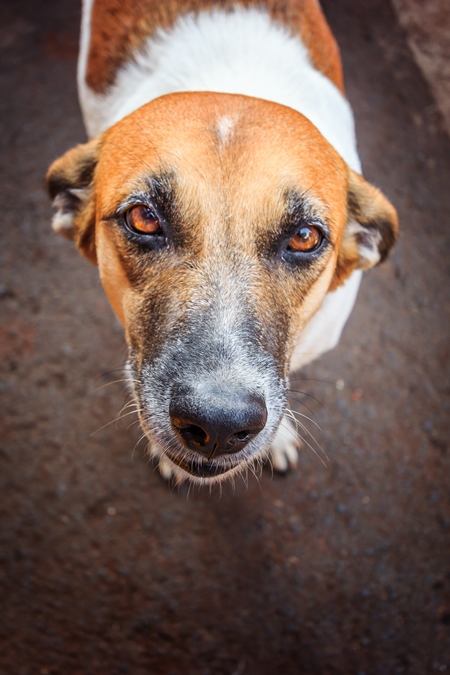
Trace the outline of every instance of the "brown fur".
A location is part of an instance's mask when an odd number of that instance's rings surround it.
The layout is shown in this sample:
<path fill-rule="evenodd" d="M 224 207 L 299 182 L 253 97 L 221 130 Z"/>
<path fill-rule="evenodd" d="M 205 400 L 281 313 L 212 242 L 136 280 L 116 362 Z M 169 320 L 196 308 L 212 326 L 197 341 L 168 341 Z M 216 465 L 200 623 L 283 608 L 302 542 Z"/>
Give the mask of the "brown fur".
<path fill-rule="evenodd" d="M 167 29 L 171 27 L 179 16 L 189 13 L 216 8 L 230 10 L 238 4 L 244 7 L 259 7 L 263 4 L 257 0 L 242 0 L 238 3 L 233 0 L 95 0 L 91 22 L 91 38 L 86 77 L 87 84 L 97 93 L 104 93 L 115 81 L 117 71 L 142 47 L 144 40 L 152 35 L 157 28 Z M 300 35 L 309 52 L 313 65 L 344 92 L 342 69 L 338 47 L 322 12 L 317 0 L 267 0 L 265 4 L 272 17 L 287 28 L 293 34 Z"/>

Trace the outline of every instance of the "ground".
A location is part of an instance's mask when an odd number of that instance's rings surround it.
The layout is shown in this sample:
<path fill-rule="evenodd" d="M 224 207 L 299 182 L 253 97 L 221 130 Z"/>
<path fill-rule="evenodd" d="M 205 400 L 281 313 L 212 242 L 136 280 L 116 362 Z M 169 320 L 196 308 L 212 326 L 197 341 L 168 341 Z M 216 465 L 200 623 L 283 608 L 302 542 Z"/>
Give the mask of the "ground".
<path fill-rule="evenodd" d="M 293 387 L 306 394 L 293 394 L 299 411 L 313 410 L 324 432 L 315 435 L 328 457 L 325 467 L 305 446 L 297 470 L 285 477 L 263 474 L 213 492 L 169 488 L 148 462 L 137 425 L 111 423 L 125 399 L 118 369 L 126 360 L 123 335 L 105 299 L 96 270 L 50 229 L 51 212 L 42 181 L 49 162 L 85 137 L 76 98 L 75 75 L 80 7 L 72 0 L 0 2 L 2 154 L 1 166 L 0 327 L 1 406 L 0 665 L 1 675 L 329 675 L 419 675 L 450 671 L 450 527 L 448 423 L 449 417 L 449 283 L 450 143 L 430 91 L 414 60 L 388 0 L 325 0 L 323 7 L 342 49 L 348 95 L 355 111 L 360 152 L 366 177 L 384 190 L 399 210 L 401 228 L 399 243 L 387 263 L 366 274 L 355 309 L 338 348 L 301 373 Z"/>
<path fill-rule="evenodd" d="M 437 106 L 442 115 L 448 134 L 450 134 L 450 3 L 446 0 L 391 0 L 398 16 L 400 24 L 405 30 L 408 44 L 430 87 Z"/>

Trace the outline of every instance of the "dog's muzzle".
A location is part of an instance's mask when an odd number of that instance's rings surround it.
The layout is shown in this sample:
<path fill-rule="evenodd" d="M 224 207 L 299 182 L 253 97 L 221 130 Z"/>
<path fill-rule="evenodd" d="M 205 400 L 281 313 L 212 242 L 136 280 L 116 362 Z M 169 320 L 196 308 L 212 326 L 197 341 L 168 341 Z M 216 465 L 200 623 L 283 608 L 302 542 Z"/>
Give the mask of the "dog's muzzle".
<path fill-rule="evenodd" d="M 183 330 L 180 334 L 180 320 L 173 329 L 173 339 L 165 339 L 159 346 L 156 354 L 131 356 L 131 373 L 134 378 L 142 425 L 152 443 L 153 454 L 165 457 L 195 479 L 214 479 L 227 473 L 234 474 L 263 460 L 284 412 L 285 402 L 285 383 L 278 360 L 260 346 L 261 330 L 245 307 L 240 305 L 237 299 L 233 306 L 233 317 L 218 311 L 205 313 L 203 307 L 195 312 L 191 302 L 188 315 L 183 318 Z M 154 343 L 149 340 L 151 347 L 155 350 Z M 139 368 L 133 364 L 140 361 Z"/>

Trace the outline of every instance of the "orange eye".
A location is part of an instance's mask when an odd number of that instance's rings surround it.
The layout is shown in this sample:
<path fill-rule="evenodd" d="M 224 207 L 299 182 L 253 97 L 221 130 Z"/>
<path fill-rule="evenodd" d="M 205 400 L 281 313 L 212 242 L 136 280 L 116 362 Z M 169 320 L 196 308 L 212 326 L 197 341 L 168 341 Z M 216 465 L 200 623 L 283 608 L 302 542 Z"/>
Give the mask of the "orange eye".
<path fill-rule="evenodd" d="M 290 250 L 302 252 L 310 252 L 316 249 L 320 244 L 322 242 L 323 236 L 319 229 L 314 226 L 303 226 L 290 241 L 288 247 Z"/>
<path fill-rule="evenodd" d="M 159 234 L 161 230 L 159 222 L 152 209 L 142 204 L 138 204 L 130 209 L 125 214 L 125 221 L 130 230 L 134 231 L 141 234 L 148 234 L 150 235 Z"/>

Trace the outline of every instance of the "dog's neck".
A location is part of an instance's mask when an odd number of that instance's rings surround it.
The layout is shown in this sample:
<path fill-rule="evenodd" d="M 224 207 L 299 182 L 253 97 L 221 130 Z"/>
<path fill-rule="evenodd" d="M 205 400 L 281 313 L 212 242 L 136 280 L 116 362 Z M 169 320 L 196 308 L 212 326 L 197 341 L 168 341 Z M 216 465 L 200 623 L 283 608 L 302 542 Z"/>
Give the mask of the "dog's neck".
<path fill-rule="evenodd" d="M 89 135 L 94 136 L 149 101 L 165 94 L 184 91 L 211 91 L 242 94 L 273 101 L 294 108 L 311 120 L 353 169 L 360 171 L 351 109 L 345 98 L 333 83 L 312 66 L 307 50 L 299 38 L 291 36 L 284 27 L 273 22 L 263 9 L 237 9 L 231 13 L 218 10 L 181 17 L 171 29 L 158 32 L 146 42 L 143 49 L 117 73 L 115 83 L 106 94 L 97 94 L 87 86 L 85 77 L 89 42 L 89 10 L 85 7 L 78 78 L 82 109 Z"/>

